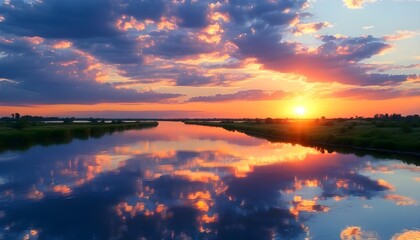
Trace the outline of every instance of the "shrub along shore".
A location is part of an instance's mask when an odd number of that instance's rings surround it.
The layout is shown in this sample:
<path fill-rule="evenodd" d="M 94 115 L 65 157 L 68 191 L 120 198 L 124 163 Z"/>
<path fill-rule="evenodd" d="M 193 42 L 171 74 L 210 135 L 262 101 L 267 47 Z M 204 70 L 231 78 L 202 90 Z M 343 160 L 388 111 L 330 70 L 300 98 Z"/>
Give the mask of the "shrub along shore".
<path fill-rule="evenodd" d="M 417 123 L 398 122 L 355 119 L 291 120 L 276 120 L 268 119 L 265 121 L 252 121 L 236 122 L 232 121 L 212 122 L 196 121 L 184 122 L 187 124 L 192 124 L 219 127 L 232 131 L 238 131 L 253 136 L 267 139 L 273 141 L 280 141 L 294 143 L 298 143 L 307 146 L 332 147 L 345 147 L 360 150 L 378 151 L 402 154 L 420 155 L 420 127 Z"/>
<path fill-rule="evenodd" d="M 98 138 L 108 133 L 112 133 L 118 131 L 122 131 L 132 129 L 139 129 L 155 127 L 158 125 L 158 122 L 138 122 L 126 123 L 122 122 L 108 123 L 43 123 L 39 122 L 28 124 L 22 129 L 17 121 L 16 123 L 0 123 L 0 152 L 7 150 L 24 150 L 36 144 L 45 145 L 67 143 L 71 142 L 73 138 L 81 139 Z"/>

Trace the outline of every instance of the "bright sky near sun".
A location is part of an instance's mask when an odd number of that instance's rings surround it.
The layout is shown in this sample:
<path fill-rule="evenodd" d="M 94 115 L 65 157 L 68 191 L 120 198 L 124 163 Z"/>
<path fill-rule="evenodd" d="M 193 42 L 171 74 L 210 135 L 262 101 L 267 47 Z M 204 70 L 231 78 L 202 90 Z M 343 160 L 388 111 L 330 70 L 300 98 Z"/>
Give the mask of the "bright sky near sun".
<path fill-rule="evenodd" d="M 333 117 L 372 116 L 376 113 L 420 114 L 420 2 L 413 0 L 240 0 L 233 1 L 187 0 L 142 0 L 59 0 L 0 0 L 0 116 L 8 116 L 12 113 L 52 116 L 135 117 L 288 117 Z"/>

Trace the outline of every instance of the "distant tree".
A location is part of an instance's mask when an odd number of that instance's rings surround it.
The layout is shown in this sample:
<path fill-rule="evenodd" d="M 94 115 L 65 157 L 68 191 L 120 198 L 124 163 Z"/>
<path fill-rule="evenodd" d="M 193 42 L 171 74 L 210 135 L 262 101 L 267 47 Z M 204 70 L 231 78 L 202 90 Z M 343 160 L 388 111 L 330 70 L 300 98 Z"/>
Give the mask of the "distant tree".
<path fill-rule="evenodd" d="M 75 118 L 64 118 L 63 121 L 63 123 L 68 124 L 69 124 L 73 123 L 74 119 Z"/>
<path fill-rule="evenodd" d="M 322 116 L 321 119 L 321 121 L 325 121 L 326 117 L 325 119 L 325 116 Z"/>
<path fill-rule="evenodd" d="M 13 113 L 11 115 L 13 120 L 15 118 L 15 114 Z"/>
<path fill-rule="evenodd" d="M 15 119 L 20 119 L 20 114 L 19 113 L 15 113 L 14 115 Z"/>
<path fill-rule="evenodd" d="M 274 122 L 275 121 L 271 118 L 266 118 L 265 123 L 268 124 L 273 124 Z"/>

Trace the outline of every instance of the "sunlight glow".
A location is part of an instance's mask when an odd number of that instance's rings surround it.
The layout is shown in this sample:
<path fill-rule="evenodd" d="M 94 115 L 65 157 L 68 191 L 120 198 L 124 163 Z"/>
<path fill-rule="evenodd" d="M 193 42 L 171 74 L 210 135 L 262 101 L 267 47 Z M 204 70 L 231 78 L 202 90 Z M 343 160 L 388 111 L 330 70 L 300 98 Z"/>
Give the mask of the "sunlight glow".
<path fill-rule="evenodd" d="M 303 115 L 306 113 L 306 109 L 305 108 L 301 106 L 297 106 L 294 110 L 295 114 L 302 116 Z"/>

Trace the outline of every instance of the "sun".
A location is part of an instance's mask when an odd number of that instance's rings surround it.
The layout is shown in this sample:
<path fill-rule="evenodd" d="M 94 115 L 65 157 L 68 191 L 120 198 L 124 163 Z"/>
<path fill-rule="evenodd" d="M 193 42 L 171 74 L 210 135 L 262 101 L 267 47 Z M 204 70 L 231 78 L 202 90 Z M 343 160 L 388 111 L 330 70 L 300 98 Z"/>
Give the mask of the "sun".
<path fill-rule="evenodd" d="M 296 106 L 298 107 L 295 107 L 294 111 L 297 115 L 302 116 L 306 113 L 306 111 L 305 107 L 301 106 Z"/>

